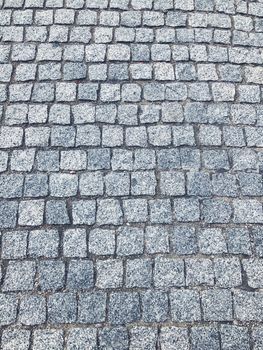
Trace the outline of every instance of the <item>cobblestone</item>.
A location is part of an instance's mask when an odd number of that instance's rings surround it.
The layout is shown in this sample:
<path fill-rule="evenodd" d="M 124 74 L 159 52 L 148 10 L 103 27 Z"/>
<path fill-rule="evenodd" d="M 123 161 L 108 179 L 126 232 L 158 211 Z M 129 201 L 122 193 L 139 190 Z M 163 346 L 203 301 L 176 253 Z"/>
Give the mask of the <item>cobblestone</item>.
<path fill-rule="evenodd" d="M 262 272 L 263 242 L 262 235 L 263 209 L 262 205 L 263 135 L 262 85 L 263 1 L 176 0 L 0 0 L 0 103 L 0 287 L 0 348 L 4 350 L 84 349 L 149 350 L 257 350 L 262 349 L 263 322 Z"/>

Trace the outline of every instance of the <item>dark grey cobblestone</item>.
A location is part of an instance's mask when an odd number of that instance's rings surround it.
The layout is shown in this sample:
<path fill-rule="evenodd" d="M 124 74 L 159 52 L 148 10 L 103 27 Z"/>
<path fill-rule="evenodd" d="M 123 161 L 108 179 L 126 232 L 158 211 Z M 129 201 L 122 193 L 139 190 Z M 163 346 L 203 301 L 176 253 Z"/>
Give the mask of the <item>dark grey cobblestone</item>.
<path fill-rule="evenodd" d="M 0 310 L 0 349 L 5 350 L 141 350 L 261 350 L 263 346 L 263 272 L 263 201 L 263 111 L 262 107 L 263 61 L 263 0 L 19 0 L 0 0 Z"/>

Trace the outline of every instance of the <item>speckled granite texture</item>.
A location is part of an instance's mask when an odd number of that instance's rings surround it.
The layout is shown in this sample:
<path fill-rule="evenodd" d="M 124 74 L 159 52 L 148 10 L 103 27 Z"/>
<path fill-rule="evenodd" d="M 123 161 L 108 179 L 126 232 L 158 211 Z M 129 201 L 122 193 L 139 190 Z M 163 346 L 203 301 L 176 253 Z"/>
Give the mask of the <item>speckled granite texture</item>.
<path fill-rule="evenodd" d="M 0 350 L 263 350 L 263 184 L 263 111 L 262 100 L 263 68 L 263 1 L 223 0 L 0 0 L 0 235 L 1 239 L 0 284 Z"/>

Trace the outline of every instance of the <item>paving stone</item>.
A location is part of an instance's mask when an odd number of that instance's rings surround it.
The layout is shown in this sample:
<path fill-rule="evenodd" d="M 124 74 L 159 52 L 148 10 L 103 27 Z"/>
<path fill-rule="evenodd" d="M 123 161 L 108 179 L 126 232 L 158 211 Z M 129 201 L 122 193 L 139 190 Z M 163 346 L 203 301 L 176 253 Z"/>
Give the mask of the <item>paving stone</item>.
<path fill-rule="evenodd" d="M 24 178 L 21 174 L 17 174 L 9 175 L 1 175 L 0 178 L 0 196 L 3 198 L 13 198 L 22 197 L 23 186 Z"/>
<path fill-rule="evenodd" d="M 156 347 L 158 335 L 157 334 L 157 329 L 148 327 L 135 327 L 131 329 L 130 334 L 131 338 L 130 345 L 130 349 L 144 349 L 142 348 L 151 349 L 155 349 Z"/>
<path fill-rule="evenodd" d="M 106 54 L 106 45 L 104 44 L 92 44 L 86 47 L 86 60 L 89 62 L 103 62 Z"/>
<path fill-rule="evenodd" d="M 259 86 L 241 85 L 238 90 L 239 92 L 239 101 L 241 102 L 254 103 L 258 103 L 260 100 L 260 91 Z"/>
<path fill-rule="evenodd" d="M 190 346 L 189 344 L 188 333 L 186 328 L 170 326 L 170 327 L 166 326 L 161 328 L 159 339 L 160 342 L 162 347 L 169 350 L 175 350 L 177 349 L 184 350 L 182 349 L 189 350 Z"/>
<path fill-rule="evenodd" d="M 174 210 L 177 221 L 182 222 L 187 222 L 198 221 L 200 217 L 200 212 L 199 203 L 198 199 L 190 198 L 178 198 L 174 200 Z"/>
<path fill-rule="evenodd" d="M 145 199 L 128 199 L 123 201 L 123 204 L 124 216 L 128 222 L 146 222 L 148 217 L 147 200 Z"/>
<path fill-rule="evenodd" d="M 141 109 L 140 119 L 141 123 L 149 124 L 154 122 L 158 122 L 160 119 L 160 114 L 161 110 L 159 105 L 145 105 L 147 106 L 142 106 Z M 152 133 L 152 137 L 154 137 L 155 133 L 153 132 Z M 154 128 L 156 129 L 151 129 L 152 131 L 159 129 Z"/>
<path fill-rule="evenodd" d="M 120 327 L 116 326 L 118 327 L 105 328 L 101 329 L 99 333 L 99 342 L 102 348 L 113 348 L 117 350 L 127 350 L 129 347 L 129 340 L 127 330 L 125 327 Z"/>
<path fill-rule="evenodd" d="M 52 146 L 71 147 L 74 145 L 75 139 L 75 128 L 71 126 L 54 126 L 51 130 L 51 144 Z"/>
<path fill-rule="evenodd" d="M 117 238 L 117 254 L 121 256 L 125 256 L 142 254 L 143 252 L 144 231 L 140 228 L 134 227 L 124 227 L 119 230 Z"/>
<path fill-rule="evenodd" d="M 213 346 L 213 349 L 218 350 L 220 349 L 220 343 L 218 329 L 217 331 L 216 327 L 210 326 L 198 326 L 192 328 L 191 332 L 192 348 L 195 350 L 200 350 L 209 349 L 209 347 Z"/>
<path fill-rule="evenodd" d="M 202 145 L 211 146 L 220 146 L 221 144 L 221 131 L 218 127 L 214 126 L 200 126 L 199 132 L 199 136 L 200 142 Z"/>
<path fill-rule="evenodd" d="M 160 288 L 168 287 L 183 286 L 184 284 L 184 264 L 182 260 L 175 259 L 171 258 L 160 257 L 155 259 L 154 274 L 154 281 L 155 287 Z"/>
<path fill-rule="evenodd" d="M 61 158 L 60 165 L 61 169 L 66 170 L 82 170 L 86 169 L 87 165 L 87 155 L 85 151 L 79 150 L 74 150 L 72 151 L 62 151 L 61 154 Z"/>
<path fill-rule="evenodd" d="M 4 200 L 6 201 L 0 201 L 0 226 L 3 228 L 13 228 L 16 226 L 17 220 L 18 206 L 18 202 L 14 201 L 8 201 Z"/>
<path fill-rule="evenodd" d="M 139 84 L 127 84 L 129 83 L 122 85 L 121 95 L 123 103 L 124 102 L 136 102 L 140 101 L 142 92 Z"/>
<path fill-rule="evenodd" d="M 46 127 L 30 127 L 25 130 L 25 142 L 26 146 L 37 147 L 43 147 L 48 146 L 50 134 L 50 128 Z"/>
<path fill-rule="evenodd" d="M 96 265 L 97 269 L 97 277 L 96 286 L 99 288 L 117 288 L 122 286 L 123 282 L 123 264 L 121 260 L 99 260 L 101 261 L 97 261 Z"/>
<path fill-rule="evenodd" d="M 113 255 L 115 251 L 115 234 L 114 230 L 104 229 L 94 229 L 90 231 L 88 241 L 88 247 L 89 253 L 97 255 Z"/>
<path fill-rule="evenodd" d="M 7 329 L 3 331 L 2 338 L 2 348 L 5 350 L 10 350 L 15 348 L 18 350 L 27 350 L 29 346 L 30 342 L 30 331 L 28 330 L 20 330 L 18 329 L 10 330 Z"/>
<path fill-rule="evenodd" d="M 169 199 L 157 199 L 155 200 L 150 200 L 149 203 L 150 215 L 151 221 L 152 223 L 167 224 L 172 223 L 172 218 L 171 203 Z"/>
<path fill-rule="evenodd" d="M 178 322 L 190 322 L 197 321 L 201 319 L 201 313 L 199 297 L 199 292 L 192 290 L 177 290 L 172 292 L 170 297 L 171 303 L 171 312 L 172 320 Z"/>
<path fill-rule="evenodd" d="M 132 323 L 138 321 L 140 318 L 141 310 L 140 312 L 139 295 L 137 292 L 115 292 L 110 295 L 109 302 L 109 322 L 114 325 L 119 325 Z"/>
<path fill-rule="evenodd" d="M 228 83 L 214 83 L 212 86 L 212 91 L 214 100 L 218 102 L 221 101 L 233 101 L 234 99 L 235 92 L 235 88 L 234 84 Z"/>
<path fill-rule="evenodd" d="M 194 227 L 182 226 L 177 226 L 179 227 L 174 226 L 171 231 L 171 236 L 170 240 L 171 244 L 171 250 L 179 255 L 184 255 L 193 254 L 197 252 L 197 237 L 196 232 Z"/>
<path fill-rule="evenodd" d="M 108 147 L 114 147 L 121 146 L 123 143 L 123 128 L 120 126 L 114 126 L 110 125 L 112 126 L 104 126 L 102 130 L 102 145 Z"/>
<path fill-rule="evenodd" d="M 254 348 L 257 350 L 259 350 L 262 345 L 262 327 L 258 326 L 260 327 L 255 327 L 253 331 L 252 337 L 254 342 Z"/>
<path fill-rule="evenodd" d="M 30 296 L 25 296 L 21 299 L 19 315 L 19 321 L 23 324 L 29 326 L 39 325 L 45 323 L 46 319 L 46 300 L 44 296 L 38 295 L 28 295 Z"/>
<path fill-rule="evenodd" d="M 262 257 L 263 253 L 263 242 L 261 236 L 261 228 L 256 226 L 252 228 L 252 233 L 254 241 L 255 247 L 255 251 L 257 256 Z M 244 231 L 243 236 L 244 238 L 242 242 L 243 242 L 243 249 L 246 249 L 245 242 L 249 242 L 249 235 L 247 231 Z M 248 248 L 247 249 L 248 254 L 251 254 L 250 244 L 247 244 Z"/>
<path fill-rule="evenodd" d="M 129 27 L 136 27 L 141 25 L 141 20 L 142 16 L 141 13 L 132 10 L 122 13 L 121 20 L 121 25 Z"/>
<path fill-rule="evenodd" d="M 92 323 L 90 324 L 100 323 L 105 321 L 106 311 L 106 294 L 103 292 L 97 291 L 93 291 L 95 292 L 86 292 L 80 293 L 78 303 L 78 321 L 81 323 Z"/>
<path fill-rule="evenodd" d="M 87 225 L 91 225 L 95 223 L 96 205 L 95 200 L 91 201 L 92 200 L 80 200 L 78 201 L 74 201 L 72 204 L 72 210 L 73 224 L 77 224 L 81 225 L 83 224 Z"/>
<path fill-rule="evenodd" d="M 146 252 L 150 254 L 161 253 L 165 253 L 169 252 L 169 230 L 164 227 L 160 226 L 147 226 L 145 232 L 145 246 Z"/>
<path fill-rule="evenodd" d="M 204 254 L 221 254 L 225 252 L 227 252 L 227 247 L 222 230 L 219 228 L 208 228 L 201 230 L 198 235 L 198 240 L 200 251 Z"/>
<path fill-rule="evenodd" d="M 168 296 L 166 292 L 156 290 L 156 291 L 149 290 L 141 293 L 142 305 L 142 320 L 147 323 L 150 322 L 163 322 L 167 320 L 168 318 Z"/>
<path fill-rule="evenodd" d="M 46 204 L 46 219 L 47 223 L 52 224 L 58 224 L 56 225 L 63 224 L 68 224 L 69 222 L 69 218 L 67 208 L 66 206 L 66 202 L 62 200 L 49 200 Z"/>
<path fill-rule="evenodd" d="M 0 309 L 3 316 L 0 322 L 1 326 L 4 326 L 9 325 L 15 322 L 16 320 L 17 315 L 18 301 L 15 295 L 13 294 L 1 293 L 0 296 Z"/>
<path fill-rule="evenodd" d="M 78 124 L 93 123 L 95 120 L 95 107 L 87 103 L 82 103 L 72 106 L 72 112 L 74 120 L 75 123 Z"/>
<path fill-rule="evenodd" d="M 2 172 L 6 171 L 7 167 L 8 159 L 8 153 L 4 151 L 0 151 L 0 172 Z"/>
<path fill-rule="evenodd" d="M 96 329 L 89 328 L 87 329 L 77 328 L 73 328 L 68 331 L 66 346 L 66 350 L 74 350 L 72 349 L 79 350 L 86 346 L 88 350 L 94 349 L 96 346 L 96 341 L 97 333 Z"/>
<path fill-rule="evenodd" d="M 35 58 L 36 52 L 36 46 L 33 44 L 22 44 L 16 43 L 13 47 L 12 53 L 11 57 L 13 61 L 27 61 L 32 60 Z M 41 51 L 40 49 L 38 52 Z"/>
<path fill-rule="evenodd" d="M 138 107 L 132 104 L 127 104 L 123 105 L 120 105 L 118 108 L 118 120 L 120 124 L 129 125 L 134 125 L 138 124 L 137 119 L 139 118 L 137 117 L 138 111 Z"/>
<path fill-rule="evenodd" d="M 30 149 L 26 150 L 14 150 L 12 154 L 11 161 L 11 170 L 20 171 L 31 171 L 33 166 L 35 154 L 35 149 Z"/>
<path fill-rule="evenodd" d="M 28 232 L 26 231 L 10 231 L 12 232 L 7 232 L 3 233 L 2 238 L 2 259 L 15 259 L 24 258 L 26 257 Z"/>
<path fill-rule="evenodd" d="M 246 228 L 240 228 L 236 227 L 234 228 L 227 228 L 225 232 L 227 246 L 229 253 L 234 254 L 239 254 L 250 255 L 251 253 L 251 246 L 249 232 Z M 255 244 L 257 250 L 257 238 L 255 238 Z M 255 228 L 255 232 L 257 232 L 256 230 Z"/>
<path fill-rule="evenodd" d="M 35 350 L 43 350 L 49 347 L 49 348 L 53 348 L 58 350 L 62 350 L 63 348 L 63 330 L 49 329 L 46 330 L 38 329 L 34 331 L 33 336 L 33 345 L 32 349 Z"/>
<path fill-rule="evenodd" d="M 71 323 L 72 323 L 76 320 L 77 302 L 76 297 L 74 293 L 55 293 L 48 298 L 47 308 L 48 312 L 48 322 L 52 324 Z"/>
<path fill-rule="evenodd" d="M 79 289 L 85 289 L 93 287 L 94 283 L 93 270 L 93 264 L 91 261 L 85 260 L 71 260 L 69 264 L 69 266 L 67 278 L 67 287 L 70 289 L 78 290 Z"/>
<path fill-rule="evenodd" d="M 208 120 L 210 123 L 214 123 L 217 122 L 221 124 L 225 122 L 228 123 L 230 119 L 229 118 L 229 106 L 227 103 L 221 102 L 223 103 L 209 104 L 207 107 Z"/>
<path fill-rule="evenodd" d="M 193 258 L 185 260 L 186 274 L 186 285 L 189 286 L 197 286 L 201 285 L 205 286 L 213 286 L 214 284 L 214 278 L 213 263 L 210 259 L 198 258 Z M 217 272 L 218 272 L 216 268 L 215 266 L 216 273 Z"/>
<path fill-rule="evenodd" d="M 146 288 L 151 286 L 152 276 L 152 264 L 150 259 L 136 259 L 132 260 L 127 260 L 126 265 L 126 287 L 131 288 Z"/>
<path fill-rule="evenodd" d="M 79 181 L 79 188 L 81 195 L 90 196 L 96 196 L 103 195 L 104 190 L 103 185 L 103 176 L 101 172 L 97 171 L 93 172 L 87 172 L 83 174 L 81 174 Z"/>
<path fill-rule="evenodd" d="M 224 150 L 204 150 L 202 156 L 205 168 L 210 169 L 215 169 L 217 170 L 224 169 L 228 170 L 230 167 L 229 158 L 227 152 Z"/>
<path fill-rule="evenodd" d="M 126 129 L 126 136 L 125 134 L 126 142 L 127 146 L 131 146 L 146 147 L 147 143 L 147 139 L 146 128 L 143 126 L 139 127 L 131 127 Z"/>
<path fill-rule="evenodd" d="M 104 148 L 102 149 L 90 149 L 88 152 L 88 169 L 93 170 L 98 170 L 102 169 L 105 170 L 110 169 L 110 149 Z"/>
<path fill-rule="evenodd" d="M 243 149 L 241 153 L 239 149 L 236 149 L 231 152 L 231 153 L 233 164 L 233 169 L 241 170 L 252 169 L 253 169 L 257 167 L 257 156 L 253 149 Z"/>
<path fill-rule="evenodd" d="M 70 124 L 70 107 L 62 104 L 55 104 L 51 106 L 49 113 L 49 122 L 56 124 Z"/>
<path fill-rule="evenodd" d="M 161 150 L 157 150 L 157 159 L 158 167 L 162 169 L 176 169 L 180 168 L 180 164 L 181 162 L 179 153 L 177 149 L 163 149 Z"/>
<path fill-rule="evenodd" d="M 245 327 L 227 325 L 223 325 L 220 330 L 222 347 L 224 349 L 229 349 L 237 347 L 243 350 L 245 350 L 249 349 L 249 345 L 250 339 L 248 329 Z"/>
<path fill-rule="evenodd" d="M 171 142 L 171 130 L 169 126 L 150 126 L 149 128 L 148 126 L 148 131 L 149 143 L 155 146 L 166 146 L 170 144 Z"/>
<path fill-rule="evenodd" d="M 162 118 L 163 122 L 182 122 L 184 118 L 183 114 L 183 110 L 181 105 L 177 102 L 169 102 L 171 103 L 166 103 L 162 104 Z"/>
<path fill-rule="evenodd" d="M 108 225 L 106 224 L 118 225 L 122 223 L 123 219 L 123 214 L 122 209 L 120 205 L 120 202 L 116 199 L 102 199 L 98 201 L 97 206 L 98 204 L 97 211 L 97 221 L 98 225 Z"/>
<path fill-rule="evenodd" d="M 66 257 L 86 257 L 87 255 L 87 237 L 86 230 L 84 229 L 69 229 L 64 232 L 63 248 L 63 252 Z"/>
<path fill-rule="evenodd" d="M 228 174 L 220 174 L 216 175 L 212 175 L 212 179 L 213 191 L 214 194 L 220 196 L 226 196 L 235 197 L 237 194 L 238 188 L 237 184 L 237 180 L 235 176 Z"/>
<path fill-rule="evenodd" d="M 204 200 L 203 203 L 203 217 L 206 222 L 211 223 L 228 223 L 230 220 L 233 211 L 231 206 L 226 200 L 220 199 L 214 199 L 210 200 Z"/>
<path fill-rule="evenodd" d="M 239 223 L 260 223 L 263 221 L 262 210 L 262 206 L 259 201 L 252 199 L 249 200 L 235 199 L 233 204 L 234 206 L 234 222 Z"/>
<path fill-rule="evenodd" d="M 216 285 L 226 288 L 227 287 L 240 286 L 242 283 L 241 268 L 239 260 L 236 258 L 230 258 L 226 259 L 218 258 L 214 260 L 214 267 L 215 273 Z"/>
<path fill-rule="evenodd" d="M 38 282 L 41 290 L 44 291 L 55 291 L 60 289 L 63 288 L 64 284 L 65 276 L 65 265 L 62 261 L 56 260 L 44 260 L 39 262 L 38 267 L 39 282 Z"/>
<path fill-rule="evenodd" d="M 63 2 L 60 1 L 62 0 L 58 0 L 50 1 L 52 0 L 47 0 L 46 2 L 46 6 L 49 7 L 54 8 L 58 8 L 62 7 Z"/>
<path fill-rule="evenodd" d="M 113 152 L 111 162 L 112 170 L 116 171 L 117 170 L 132 170 L 133 168 L 133 152 L 128 150 L 120 149 L 114 149 Z"/>
<path fill-rule="evenodd" d="M 148 46 L 144 44 L 132 44 L 131 46 L 131 50 L 132 60 L 136 62 L 140 61 L 144 62 L 148 62 L 150 59 L 150 50 Z M 151 29 L 141 28 L 136 30 L 136 35 L 137 41 L 142 42 L 148 41 L 147 39 L 148 37 L 151 42 L 151 40 L 153 36 L 153 32 Z M 137 64 L 136 67 L 140 67 Z"/>
<path fill-rule="evenodd" d="M 183 173 L 172 171 L 168 171 L 170 172 L 161 172 L 160 175 L 160 188 L 161 194 L 166 195 L 177 196 L 181 196 L 185 194 L 185 178 Z"/>
<path fill-rule="evenodd" d="M 35 83 L 34 86 L 32 94 L 32 101 L 35 102 L 50 102 L 54 101 L 54 85 L 51 83 Z"/>
<path fill-rule="evenodd" d="M 131 191 L 132 195 L 153 195 L 155 194 L 157 182 L 156 183 L 155 173 L 152 171 L 145 171 L 143 172 L 133 172 L 131 175 Z"/>
<path fill-rule="evenodd" d="M 49 37 L 49 41 L 52 42 L 58 42 L 60 43 L 67 42 L 68 38 L 68 27 L 63 25 L 53 25 L 50 29 Z"/>
<path fill-rule="evenodd" d="M 219 290 L 213 289 L 215 290 L 209 290 L 201 293 L 203 311 L 204 313 L 204 319 L 207 321 L 222 321 L 233 320 L 232 301 L 231 291 L 225 290 Z"/>
<path fill-rule="evenodd" d="M 65 47 L 64 51 L 63 56 L 65 60 L 76 61 L 82 61 L 84 57 L 84 47 L 83 45 L 75 44 L 77 45 L 72 44 L 74 45 L 65 46 Z"/>
<path fill-rule="evenodd" d="M 59 169 L 59 152 L 57 151 L 52 151 L 46 150 L 48 151 L 38 151 L 36 157 L 37 169 L 41 171 L 58 171 Z"/>
<path fill-rule="evenodd" d="M 19 207 L 19 213 L 18 224 L 22 226 L 38 226 L 42 224 L 43 223 L 44 211 L 44 201 L 42 200 L 27 200 L 29 201 L 24 201 L 20 202 Z"/>
<path fill-rule="evenodd" d="M 88 43 L 90 42 L 91 38 L 91 32 L 89 27 L 88 26 L 84 26 L 82 27 L 74 27 L 71 29 L 70 36 L 70 42 Z"/>
<path fill-rule="evenodd" d="M 1 63 L 5 63 L 8 62 L 9 55 L 10 51 L 10 45 L 2 45 L 1 49 L 0 50 L 0 59 Z"/>
<path fill-rule="evenodd" d="M 247 291 L 238 290 L 235 294 L 234 297 L 234 301 L 235 315 L 236 319 L 243 321 L 259 321 L 262 317 L 262 307 L 261 309 L 262 301 L 262 293 L 259 292 Z M 249 310 L 249 313 L 247 313 L 247 306 L 249 302 L 251 306 Z"/>
<path fill-rule="evenodd" d="M 36 270 L 35 266 L 35 262 L 31 261 L 10 261 L 7 268 L 3 286 L 2 289 L 4 291 L 28 291 L 34 289 L 34 281 Z"/>
<path fill-rule="evenodd" d="M 235 124 L 252 124 L 255 122 L 256 118 L 256 112 L 253 106 L 253 105 L 246 104 L 242 105 L 243 107 L 237 104 L 235 104 L 231 106 L 231 112 L 232 118 Z"/>
<path fill-rule="evenodd" d="M 34 175 L 28 175 L 25 177 L 24 188 L 24 196 L 29 197 L 42 197 L 47 196 L 48 192 L 48 179 L 47 175 L 43 174 L 38 174 Z"/>
<path fill-rule="evenodd" d="M 247 279 L 247 283 L 249 287 L 254 288 L 261 288 L 261 283 L 262 285 L 261 279 L 262 281 L 261 276 L 262 272 L 261 271 L 262 266 L 262 261 L 257 259 L 254 259 L 250 260 L 243 260 L 242 262 L 243 268 L 246 274 Z"/>
<path fill-rule="evenodd" d="M 81 126 L 77 126 L 76 145 L 77 146 L 99 146 L 101 142 L 100 137 L 100 130 L 98 126 L 92 125 L 85 125 Z"/>
<path fill-rule="evenodd" d="M 56 80 L 61 78 L 61 65 L 56 63 L 49 63 L 47 64 L 43 64 L 39 66 L 38 71 L 40 80 Z"/>

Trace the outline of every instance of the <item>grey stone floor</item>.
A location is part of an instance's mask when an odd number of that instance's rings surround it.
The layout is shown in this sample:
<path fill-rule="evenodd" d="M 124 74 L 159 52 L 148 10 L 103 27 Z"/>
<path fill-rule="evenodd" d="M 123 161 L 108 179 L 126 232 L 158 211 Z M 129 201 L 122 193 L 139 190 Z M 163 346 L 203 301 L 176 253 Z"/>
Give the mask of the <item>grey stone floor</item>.
<path fill-rule="evenodd" d="M 262 182 L 263 162 L 263 1 L 223 0 L 0 0 L 0 247 L 0 339 L 0 350 L 263 350 L 263 186 Z"/>

